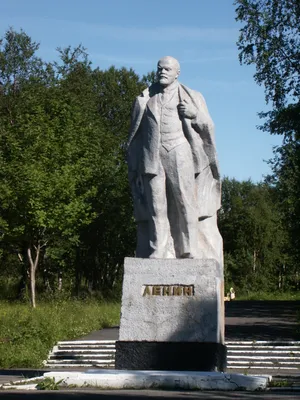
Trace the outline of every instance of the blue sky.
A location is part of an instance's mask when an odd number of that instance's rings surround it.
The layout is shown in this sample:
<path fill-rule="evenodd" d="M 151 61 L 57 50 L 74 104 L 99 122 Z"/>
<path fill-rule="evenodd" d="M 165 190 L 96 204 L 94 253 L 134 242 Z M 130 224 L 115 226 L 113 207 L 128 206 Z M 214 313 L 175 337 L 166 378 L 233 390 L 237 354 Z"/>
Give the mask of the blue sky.
<path fill-rule="evenodd" d="M 56 47 L 76 46 L 81 43 L 87 50 L 94 67 L 98 66 L 102 69 L 106 69 L 110 66 L 133 68 L 138 74 L 142 75 L 156 68 L 157 60 L 163 56 L 170 55 L 178 59 L 181 65 L 180 81 L 193 89 L 200 91 L 204 95 L 216 127 L 217 148 L 222 175 L 242 180 L 251 178 L 254 182 L 259 181 L 270 172 L 269 166 L 263 161 L 272 158 L 272 146 L 281 144 L 281 138 L 258 130 L 256 126 L 261 123 L 256 113 L 266 109 L 263 88 L 256 85 L 253 79 L 254 68 L 239 65 L 236 43 L 239 32 L 239 26 L 236 22 L 233 0 L 150 0 L 50 0 L 0 0 L 0 32 L 1 38 L 11 25 L 16 31 L 22 28 L 35 41 L 40 43 L 39 55 L 48 61 L 54 61 L 57 57 Z"/>

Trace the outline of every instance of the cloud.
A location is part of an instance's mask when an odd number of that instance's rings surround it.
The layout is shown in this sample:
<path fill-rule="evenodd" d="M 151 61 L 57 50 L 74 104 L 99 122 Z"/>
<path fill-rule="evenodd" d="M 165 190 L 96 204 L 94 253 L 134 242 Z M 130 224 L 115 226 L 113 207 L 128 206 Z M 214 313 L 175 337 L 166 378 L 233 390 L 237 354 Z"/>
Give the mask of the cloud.
<path fill-rule="evenodd" d="M 181 26 L 158 26 L 149 28 L 137 27 L 129 27 L 98 24 L 85 24 L 87 29 L 97 36 L 104 37 L 108 37 L 111 39 L 136 41 L 138 42 L 143 41 L 154 42 L 152 41 L 167 42 L 173 42 L 185 40 L 193 41 L 218 42 L 231 41 L 237 37 L 238 31 L 237 29 L 213 28 L 204 28 Z"/>
<path fill-rule="evenodd" d="M 213 93 L 217 92 L 221 94 L 222 93 L 246 93 L 253 87 L 253 83 L 250 79 L 249 81 L 245 80 L 225 80 L 211 79 L 193 78 L 191 79 L 187 79 L 186 82 L 187 85 L 194 88 L 198 90 L 204 91 L 206 93 L 210 92 Z"/>
<path fill-rule="evenodd" d="M 252 85 L 252 81 L 240 80 L 234 80 L 230 81 L 222 80 L 213 79 L 215 80 L 210 79 L 202 80 L 201 78 L 202 84 L 204 83 L 208 86 L 219 89 L 228 90 L 236 90 L 236 89 L 240 90 L 244 88 L 248 87 Z"/>
<path fill-rule="evenodd" d="M 179 53 L 178 56 L 181 65 L 205 64 L 223 62 L 237 62 L 237 51 L 234 49 L 228 48 L 220 50 L 221 49 L 216 49 L 213 51 L 198 51 L 199 54 L 195 54 L 195 49 L 185 49 L 182 51 L 178 48 Z M 132 46 L 128 48 L 132 51 L 129 55 L 127 51 L 125 56 L 120 54 L 120 51 L 116 52 L 115 50 L 110 53 L 112 54 L 104 53 L 99 53 L 96 51 L 89 53 L 91 58 L 95 61 L 101 61 L 111 63 L 126 65 L 138 65 L 142 66 L 146 65 L 155 67 L 155 62 L 153 62 L 159 55 L 153 53 L 142 56 L 138 49 L 134 49 Z"/>
<path fill-rule="evenodd" d="M 141 26 L 125 26 L 96 23 L 87 23 L 79 21 L 73 21 L 61 19 L 22 17 L 15 16 L 13 19 L 13 25 L 29 26 L 42 27 L 48 31 L 55 30 L 63 30 L 65 33 L 69 31 L 79 34 L 87 35 L 96 38 L 108 38 L 111 40 L 141 42 L 165 42 L 188 41 L 221 42 L 226 42 L 236 40 L 238 35 L 238 29 L 232 28 L 218 28 L 214 27 L 206 28 L 200 28 L 196 26 L 180 25 L 169 25 L 145 27 Z M 0 17 L 0 21 L 4 21 Z"/>
<path fill-rule="evenodd" d="M 184 64 L 201 64 L 213 62 L 228 61 L 236 61 L 237 58 L 235 54 L 227 54 L 229 55 L 211 56 L 206 56 L 195 58 L 183 58 L 181 62 L 179 63 Z"/>

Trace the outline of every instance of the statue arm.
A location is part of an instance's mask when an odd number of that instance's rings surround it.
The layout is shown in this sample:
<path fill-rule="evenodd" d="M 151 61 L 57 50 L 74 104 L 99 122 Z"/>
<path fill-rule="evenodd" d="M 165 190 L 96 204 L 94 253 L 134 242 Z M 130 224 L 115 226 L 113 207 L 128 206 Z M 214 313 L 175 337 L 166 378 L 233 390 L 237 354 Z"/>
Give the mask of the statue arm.
<path fill-rule="evenodd" d="M 194 130 L 201 136 L 202 140 L 208 143 L 213 143 L 214 139 L 214 125 L 209 113 L 205 100 L 201 93 L 195 91 L 190 89 L 183 85 L 181 85 L 181 89 L 179 91 L 179 100 L 180 102 L 178 106 L 179 114 L 184 118 L 191 119 L 191 124 Z M 189 96 L 187 100 L 186 94 Z"/>

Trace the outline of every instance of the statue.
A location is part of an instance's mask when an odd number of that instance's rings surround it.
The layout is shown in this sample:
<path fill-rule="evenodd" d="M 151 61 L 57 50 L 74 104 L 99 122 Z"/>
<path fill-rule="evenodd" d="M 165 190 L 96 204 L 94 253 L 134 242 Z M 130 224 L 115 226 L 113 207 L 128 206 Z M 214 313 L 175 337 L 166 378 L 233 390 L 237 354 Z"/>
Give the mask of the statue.
<path fill-rule="evenodd" d="M 133 106 L 131 126 L 128 143 L 128 174 L 134 202 L 134 212 L 137 225 L 137 240 L 136 257 L 145 258 L 215 258 L 222 264 L 222 240 L 217 225 L 217 211 L 220 207 L 220 176 L 215 147 L 214 127 L 203 96 L 199 93 L 179 83 L 180 66 L 178 61 L 172 57 L 168 56 L 158 60 L 157 71 L 157 82 L 145 90 L 137 97 Z"/>

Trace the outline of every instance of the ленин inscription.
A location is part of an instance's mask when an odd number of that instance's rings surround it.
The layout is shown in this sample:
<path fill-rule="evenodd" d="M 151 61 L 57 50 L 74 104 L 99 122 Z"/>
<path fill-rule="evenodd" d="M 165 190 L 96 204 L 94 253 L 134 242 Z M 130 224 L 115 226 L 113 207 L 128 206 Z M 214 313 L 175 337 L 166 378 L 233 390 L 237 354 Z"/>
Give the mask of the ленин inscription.
<path fill-rule="evenodd" d="M 145 285 L 144 284 L 142 294 L 143 292 L 143 296 L 194 296 L 194 285 Z"/>

